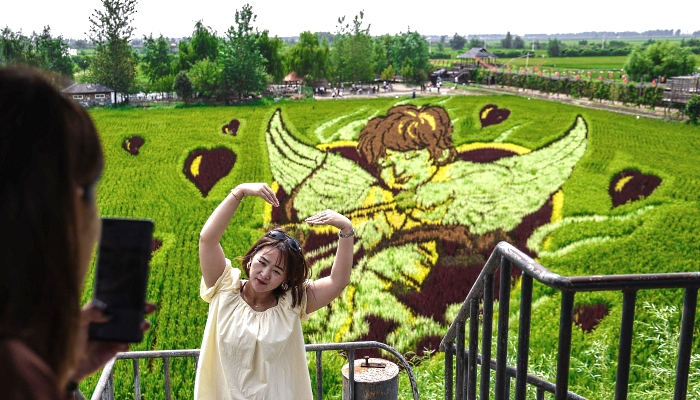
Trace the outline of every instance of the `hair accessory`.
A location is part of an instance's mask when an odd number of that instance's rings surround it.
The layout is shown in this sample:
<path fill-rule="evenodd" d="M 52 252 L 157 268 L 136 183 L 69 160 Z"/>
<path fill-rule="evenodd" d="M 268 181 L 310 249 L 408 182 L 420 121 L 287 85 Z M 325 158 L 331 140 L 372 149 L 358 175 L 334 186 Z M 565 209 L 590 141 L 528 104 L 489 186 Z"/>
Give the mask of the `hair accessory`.
<path fill-rule="evenodd" d="M 231 189 L 230 193 L 233 197 L 237 199 L 239 203 L 242 201 L 242 198 L 239 199 L 234 193 L 235 188 L 233 189 Z"/>
<path fill-rule="evenodd" d="M 295 239 L 283 232 L 278 230 L 272 230 L 265 235 L 279 241 L 284 240 L 288 247 L 292 250 L 296 252 L 301 252 L 301 247 L 299 243 Z"/>
<path fill-rule="evenodd" d="M 348 234 L 344 234 L 342 231 L 342 229 L 338 231 L 338 234 L 339 238 L 347 238 L 352 237 L 355 235 L 355 231 L 354 228 L 351 228 L 351 230 Z"/>

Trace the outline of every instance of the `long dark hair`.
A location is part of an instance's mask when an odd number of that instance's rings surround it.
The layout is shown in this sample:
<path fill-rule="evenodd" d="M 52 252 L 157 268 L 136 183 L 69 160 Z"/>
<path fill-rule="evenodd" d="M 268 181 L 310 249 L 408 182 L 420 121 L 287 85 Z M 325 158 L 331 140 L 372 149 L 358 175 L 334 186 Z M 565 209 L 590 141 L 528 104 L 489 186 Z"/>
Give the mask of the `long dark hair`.
<path fill-rule="evenodd" d="M 273 290 L 273 294 L 278 298 L 283 295 L 286 291 L 291 291 L 292 297 L 292 307 L 295 307 L 301 303 L 306 289 L 305 283 L 310 277 L 310 267 L 301 250 L 295 251 L 289 247 L 285 240 L 277 240 L 266 235 L 262 237 L 248 250 L 244 256 L 240 258 L 243 269 L 250 278 L 250 269 L 249 264 L 257 252 L 269 247 L 277 248 L 280 252 L 282 257 L 281 261 L 285 266 L 286 278 L 284 283 Z M 284 232 L 283 228 L 275 228 L 276 231 Z M 287 289 L 283 288 L 285 282 L 288 285 Z"/>
<path fill-rule="evenodd" d="M 88 114 L 74 102 L 66 99 L 38 72 L 24 68 L 0 69 L 0 329 L 22 341 L 40 356 L 56 374 L 59 382 L 65 382 L 75 362 L 76 339 L 79 329 L 81 282 L 78 248 L 78 229 L 75 225 L 74 191 L 77 186 L 85 189 L 85 202 L 94 202 L 94 188 L 103 168 L 103 154 L 96 130 Z"/>

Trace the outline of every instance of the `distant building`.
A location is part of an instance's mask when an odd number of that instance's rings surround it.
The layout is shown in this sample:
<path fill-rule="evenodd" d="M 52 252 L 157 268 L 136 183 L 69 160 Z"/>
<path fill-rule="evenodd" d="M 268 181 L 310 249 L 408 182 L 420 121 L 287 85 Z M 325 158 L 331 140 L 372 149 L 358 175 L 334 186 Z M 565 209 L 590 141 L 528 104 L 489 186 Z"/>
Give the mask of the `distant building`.
<path fill-rule="evenodd" d="M 109 87 L 99 84 L 85 84 L 75 83 L 70 86 L 62 90 L 62 92 L 66 97 L 74 100 L 86 107 L 98 105 L 110 105 L 115 102 L 115 91 Z"/>

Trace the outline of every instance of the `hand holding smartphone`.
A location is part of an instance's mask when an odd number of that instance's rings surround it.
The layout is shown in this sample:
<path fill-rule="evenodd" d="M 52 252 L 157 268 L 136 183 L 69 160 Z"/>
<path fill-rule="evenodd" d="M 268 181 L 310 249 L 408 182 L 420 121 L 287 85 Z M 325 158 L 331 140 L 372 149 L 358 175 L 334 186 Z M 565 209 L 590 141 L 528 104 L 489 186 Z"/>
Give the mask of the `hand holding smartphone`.
<path fill-rule="evenodd" d="M 143 321 L 152 242 L 153 222 L 149 220 L 106 218 L 102 218 L 102 232 L 99 244 L 93 301 L 103 309 L 103 313 L 111 319 L 105 323 L 92 323 L 89 328 L 89 338 L 93 340 L 102 340 L 135 343 L 143 341 L 143 333 L 139 327 Z"/>

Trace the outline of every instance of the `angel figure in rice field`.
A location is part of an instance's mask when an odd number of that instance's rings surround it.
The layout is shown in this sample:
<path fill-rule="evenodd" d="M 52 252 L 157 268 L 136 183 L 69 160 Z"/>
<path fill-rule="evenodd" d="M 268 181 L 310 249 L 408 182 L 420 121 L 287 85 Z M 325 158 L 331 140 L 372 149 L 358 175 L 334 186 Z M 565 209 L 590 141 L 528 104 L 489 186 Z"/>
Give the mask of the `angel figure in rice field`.
<path fill-rule="evenodd" d="M 328 273 L 333 259 L 333 231 L 304 227 L 301 223 L 319 209 L 334 209 L 350 218 L 356 231 L 354 250 L 355 261 L 350 284 L 343 295 L 329 306 L 318 311 L 305 328 L 310 340 L 318 342 L 365 340 L 382 341 L 400 350 L 421 352 L 424 348 L 436 349 L 449 323 L 448 306 L 463 301 L 486 259 L 499 241 L 506 240 L 523 248 L 527 238 L 537 226 L 548 223 L 552 213 L 552 196 L 559 191 L 586 150 L 588 126 L 579 115 L 569 130 L 559 139 L 536 151 L 490 151 L 485 159 L 477 152 L 460 152 L 452 143 L 453 126 L 446 111 L 442 107 L 402 105 L 391 108 L 386 115 L 371 119 L 363 129 L 355 146 L 315 147 L 303 143 L 291 135 L 282 118 L 281 110 L 276 110 L 269 122 L 266 137 L 271 169 L 281 206 L 271 216 L 271 222 L 299 231 L 305 251 L 313 265 L 314 278 Z"/>

